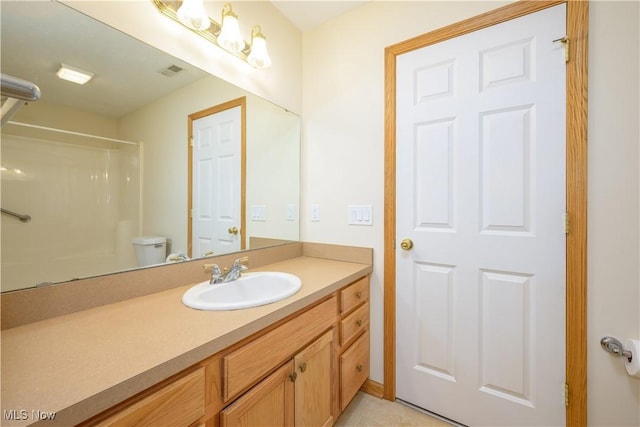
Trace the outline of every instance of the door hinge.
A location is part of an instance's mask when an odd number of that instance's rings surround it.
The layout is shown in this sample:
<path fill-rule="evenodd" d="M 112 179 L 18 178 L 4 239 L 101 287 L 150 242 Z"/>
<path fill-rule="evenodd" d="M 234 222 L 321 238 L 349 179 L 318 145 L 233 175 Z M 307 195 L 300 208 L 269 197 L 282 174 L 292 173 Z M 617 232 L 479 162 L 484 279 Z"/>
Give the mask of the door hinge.
<path fill-rule="evenodd" d="M 564 226 L 565 234 L 569 234 L 570 226 L 570 219 L 569 214 L 570 213 L 566 212 L 564 214 Z"/>
<path fill-rule="evenodd" d="M 558 42 L 562 43 L 565 51 L 565 62 L 569 62 L 569 45 L 570 41 L 567 35 L 563 37 L 552 41 L 554 43 Z"/>
<path fill-rule="evenodd" d="M 569 385 L 566 383 L 565 382 L 564 389 L 564 397 L 565 407 L 568 407 L 569 405 Z"/>
<path fill-rule="evenodd" d="M 194 145 L 194 140 L 192 136 L 188 138 L 188 142 L 189 146 L 193 147 Z"/>

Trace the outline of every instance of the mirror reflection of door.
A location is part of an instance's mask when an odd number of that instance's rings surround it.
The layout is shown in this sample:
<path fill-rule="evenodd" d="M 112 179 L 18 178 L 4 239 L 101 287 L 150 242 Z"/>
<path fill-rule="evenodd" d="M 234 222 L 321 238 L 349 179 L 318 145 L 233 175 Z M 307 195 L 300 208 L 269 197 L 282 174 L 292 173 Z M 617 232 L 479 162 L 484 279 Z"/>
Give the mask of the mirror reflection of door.
<path fill-rule="evenodd" d="M 244 97 L 189 115 L 189 161 L 189 227 L 188 256 L 193 257 L 216 255 L 244 250 L 245 208 L 245 110 L 246 102 Z"/>

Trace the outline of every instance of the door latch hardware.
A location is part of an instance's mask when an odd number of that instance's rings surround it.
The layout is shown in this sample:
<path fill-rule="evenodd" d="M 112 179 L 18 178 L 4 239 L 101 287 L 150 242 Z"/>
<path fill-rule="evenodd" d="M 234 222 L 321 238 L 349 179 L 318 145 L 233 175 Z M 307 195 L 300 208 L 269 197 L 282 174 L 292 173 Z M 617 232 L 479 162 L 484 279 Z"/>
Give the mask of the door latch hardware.
<path fill-rule="evenodd" d="M 553 39 L 553 43 L 557 43 L 558 42 L 562 43 L 565 50 L 565 62 L 569 62 L 569 45 L 570 41 L 568 37 L 564 35 L 564 37 L 554 40 Z"/>

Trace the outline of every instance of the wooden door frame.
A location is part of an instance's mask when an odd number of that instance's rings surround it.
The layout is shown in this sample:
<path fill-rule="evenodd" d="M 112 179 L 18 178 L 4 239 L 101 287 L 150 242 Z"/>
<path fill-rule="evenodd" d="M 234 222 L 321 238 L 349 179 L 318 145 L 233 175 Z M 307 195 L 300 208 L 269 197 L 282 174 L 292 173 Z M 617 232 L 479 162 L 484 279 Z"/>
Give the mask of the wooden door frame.
<path fill-rule="evenodd" d="M 241 182 L 240 213 L 240 235 L 241 251 L 246 248 L 245 240 L 246 210 L 246 97 L 241 97 L 188 115 L 188 138 L 187 142 L 188 150 L 188 163 L 187 216 L 187 254 L 191 259 L 192 255 L 192 235 L 193 221 L 191 213 L 193 203 L 193 121 L 236 107 L 240 107 L 241 117 L 240 159 L 241 163 L 241 167 L 240 178 Z"/>
<path fill-rule="evenodd" d="M 395 236 L 396 220 L 396 62 L 397 56 L 420 48 L 516 18 L 559 4 L 567 3 L 567 34 L 569 38 L 569 60 L 566 71 L 566 200 L 570 226 L 566 241 L 566 382 L 569 391 L 566 412 L 566 426 L 587 426 L 587 347 L 586 342 L 587 310 L 587 95 L 588 49 L 588 2 L 579 0 L 537 1 L 522 0 L 497 9 L 390 46 L 385 49 L 385 128 L 384 275 L 384 399 L 395 400 L 396 292 Z"/>

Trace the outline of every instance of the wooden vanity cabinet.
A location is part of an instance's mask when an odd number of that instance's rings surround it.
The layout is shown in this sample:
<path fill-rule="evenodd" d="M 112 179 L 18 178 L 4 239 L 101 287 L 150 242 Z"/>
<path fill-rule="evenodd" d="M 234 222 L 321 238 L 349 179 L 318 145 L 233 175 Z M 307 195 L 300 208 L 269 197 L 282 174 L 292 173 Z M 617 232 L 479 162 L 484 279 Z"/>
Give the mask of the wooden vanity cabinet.
<path fill-rule="evenodd" d="M 335 325 L 337 317 L 337 296 L 333 296 L 296 316 L 277 327 L 251 340 L 247 343 L 223 356 L 223 390 L 225 402 L 229 401 L 276 367 L 290 358 L 318 336 Z"/>
<path fill-rule="evenodd" d="M 333 426 L 331 399 L 331 380 L 333 329 L 323 335 L 270 375 L 233 402 L 220 413 L 220 427 L 243 426 L 287 427 L 300 426 Z"/>
<path fill-rule="evenodd" d="M 333 357 L 334 331 L 333 329 L 323 335 L 310 345 L 295 356 L 294 363 L 296 377 L 294 382 L 295 396 L 295 426 L 331 426 L 334 422 L 332 403 L 333 387 L 332 374 L 335 362 Z"/>
<path fill-rule="evenodd" d="M 294 426 L 294 368 L 293 361 L 290 361 L 263 380 L 226 408 L 220 414 L 220 423 L 221 427 L 241 426 L 290 427 Z"/>
<path fill-rule="evenodd" d="M 93 418 L 81 425 L 120 426 L 136 426 L 145 425 L 181 427 L 282 426 L 331 426 L 369 376 L 369 278 L 364 277 L 295 315 L 204 360 L 180 374 Z"/>
<path fill-rule="evenodd" d="M 339 291 L 340 303 L 340 312 L 341 316 L 340 327 L 341 336 L 340 340 L 341 348 L 339 359 L 340 373 L 340 411 L 343 411 L 369 376 L 370 369 L 369 364 L 370 347 L 369 342 L 369 279 L 366 277 Z"/>
<path fill-rule="evenodd" d="M 258 373 L 268 370 L 285 354 L 290 354 L 294 348 L 298 349 L 290 366 L 290 360 L 273 374 L 252 388 L 221 412 L 220 425 L 224 427 L 239 425 L 261 425 L 254 416 L 258 414 L 269 421 L 266 425 L 281 426 L 331 426 L 350 402 L 369 376 L 369 280 L 368 275 L 338 291 L 331 298 L 223 357 L 224 363 L 223 385 L 225 400 L 256 378 Z M 274 395 L 274 384 L 284 380 L 284 373 L 288 370 L 293 391 L 292 402 L 283 402 L 288 393 L 279 392 Z M 274 414 L 265 414 L 263 407 L 264 399 L 269 399 L 274 409 Z M 311 336 L 318 337 L 300 351 L 300 342 L 308 341 Z M 227 412 L 242 413 L 244 418 L 234 417 Z M 326 326 L 334 326 L 328 331 Z M 320 330 L 327 331 L 319 335 Z M 331 325 L 327 321 L 332 318 Z"/>
<path fill-rule="evenodd" d="M 164 384 L 145 393 L 136 401 L 110 415 L 82 424 L 103 427 L 108 426 L 113 427 L 140 426 L 159 427 L 186 426 L 190 425 L 205 415 L 205 370 L 201 367 L 193 371 L 183 375 L 165 385 Z"/>
<path fill-rule="evenodd" d="M 351 401 L 357 392 L 369 376 L 369 332 L 367 331 L 356 340 L 340 357 L 340 371 L 341 409 L 344 410 Z"/>

